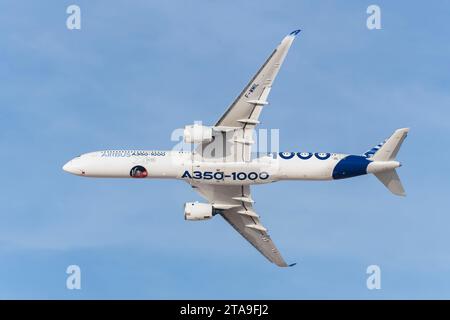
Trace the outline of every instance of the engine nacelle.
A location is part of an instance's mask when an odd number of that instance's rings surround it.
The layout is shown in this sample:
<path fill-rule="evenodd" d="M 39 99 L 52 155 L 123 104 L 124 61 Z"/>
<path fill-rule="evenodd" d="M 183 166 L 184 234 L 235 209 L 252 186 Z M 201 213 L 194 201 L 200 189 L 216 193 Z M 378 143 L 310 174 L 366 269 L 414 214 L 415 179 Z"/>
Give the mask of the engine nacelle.
<path fill-rule="evenodd" d="M 187 143 L 198 143 L 209 142 L 213 140 L 213 129 L 210 127 L 203 126 L 198 124 L 193 124 L 195 125 L 191 125 L 185 126 L 184 133 L 183 132 L 184 138 L 184 142 Z"/>
<path fill-rule="evenodd" d="M 185 220 L 206 220 L 212 218 L 213 214 L 213 206 L 210 204 L 195 202 L 187 202 L 186 204 L 185 202 L 184 214 Z"/>

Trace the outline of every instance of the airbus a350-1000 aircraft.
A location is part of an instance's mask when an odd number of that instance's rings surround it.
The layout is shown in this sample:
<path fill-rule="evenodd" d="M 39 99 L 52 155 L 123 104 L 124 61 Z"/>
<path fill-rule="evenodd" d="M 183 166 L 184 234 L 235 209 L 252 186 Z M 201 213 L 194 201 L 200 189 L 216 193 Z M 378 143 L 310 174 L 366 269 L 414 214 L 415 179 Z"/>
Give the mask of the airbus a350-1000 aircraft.
<path fill-rule="evenodd" d="M 184 214 L 186 220 L 205 220 L 219 214 L 270 261 L 281 267 L 288 266 L 268 234 L 254 207 L 254 201 L 251 195 L 250 186 L 284 180 L 325 180 L 342 179 L 372 173 L 395 195 L 404 195 L 404 190 L 395 169 L 401 166 L 396 157 L 399 149 L 408 132 L 407 128 L 396 130 L 391 137 L 363 154 L 353 155 L 333 153 L 285 152 L 268 153 L 263 156 L 252 156 L 253 133 L 259 122 L 260 114 L 268 103 L 267 99 L 274 81 L 290 47 L 300 30 L 296 30 L 286 36 L 215 125 L 209 127 L 198 124 L 186 126 L 184 130 L 184 142 L 194 145 L 192 151 L 173 151 L 111 150 L 87 153 L 73 159 L 64 165 L 63 170 L 76 175 L 90 177 L 134 178 L 154 178 L 177 179 L 186 181 L 206 199 L 207 203 L 191 202 L 185 203 Z"/>

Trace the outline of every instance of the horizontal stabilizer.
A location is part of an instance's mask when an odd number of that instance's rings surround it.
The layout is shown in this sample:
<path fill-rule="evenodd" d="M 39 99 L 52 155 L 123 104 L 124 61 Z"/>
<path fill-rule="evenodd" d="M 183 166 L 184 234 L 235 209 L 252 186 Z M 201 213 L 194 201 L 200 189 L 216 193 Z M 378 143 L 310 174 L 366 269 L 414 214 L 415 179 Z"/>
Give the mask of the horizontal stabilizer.
<path fill-rule="evenodd" d="M 406 196 L 406 194 L 399 177 L 397 173 L 394 168 L 394 170 L 376 173 L 374 174 L 391 192 L 396 195 L 402 196 Z"/>

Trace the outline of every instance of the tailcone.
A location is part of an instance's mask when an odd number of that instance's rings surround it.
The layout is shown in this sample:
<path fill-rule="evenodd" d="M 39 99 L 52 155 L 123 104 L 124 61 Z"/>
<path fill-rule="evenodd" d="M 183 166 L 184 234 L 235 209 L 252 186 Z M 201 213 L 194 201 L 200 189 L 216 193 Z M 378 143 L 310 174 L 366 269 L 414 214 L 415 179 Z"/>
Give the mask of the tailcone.
<path fill-rule="evenodd" d="M 373 161 L 368 165 L 367 169 L 367 173 L 372 173 L 374 174 L 388 171 L 393 170 L 401 166 L 400 162 L 396 161 Z"/>

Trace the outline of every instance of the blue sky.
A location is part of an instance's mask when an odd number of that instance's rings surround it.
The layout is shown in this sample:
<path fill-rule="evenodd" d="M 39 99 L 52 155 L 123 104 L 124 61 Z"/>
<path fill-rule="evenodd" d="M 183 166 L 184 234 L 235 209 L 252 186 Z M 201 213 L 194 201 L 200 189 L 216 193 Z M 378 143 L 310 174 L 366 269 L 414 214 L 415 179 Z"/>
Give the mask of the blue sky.
<path fill-rule="evenodd" d="M 14 1 L 0 3 L 0 143 L 2 172 L 0 190 L 0 298 L 123 298 L 154 299 L 243 298 L 298 299 L 450 298 L 449 170 L 440 161 L 449 158 L 450 54 L 448 14 L 450 4 L 445 1 L 376 1 L 382 11 L 382 30 L 369 31 L 366 27 L 366 9 L 373 1 L 113 1 Z M 398 158 L 404 163 L 399 172 L 408 194 L 406 198 L 393 197 L 373 176 L 330 182 L 283 182 L 253 188 L 257 209 L 286 260 L 299 262 L 295 268 L 279 269 L 265 260 L 219 217 L 203 223 L 188 223 L 183 220 L 182 203 L 201 199 L 183 181 L 98 180 L 77 178 L 61 171 L 62 164 L 82 152 L 112 148 L 147 149 L 171 149 L 170 132 L 196 120 L 213 124 L 285 34 L 300 27 L 303 31 L 292 47 L 272 91 L 269 105 L 262 116 L 262 128 L 280 128 L 281 149 L 362 153 L 391 134 L 398 127 L 412 128 Z M 81 7 L 82 30 L 69 32 L 65 25 L 67 6 L 74 3 Z M 382 290 L 366 289 L 366 268 L 373 263 L 382 267 Z M 82 290 L 65 289 L 67 265 L 78 264 L 82 271 Z"/>

